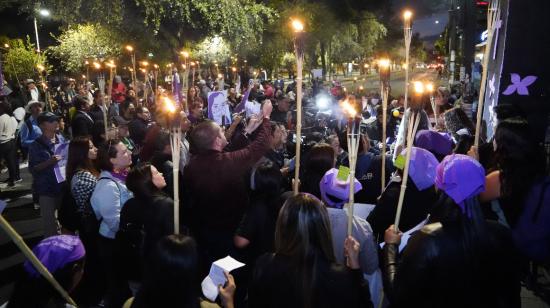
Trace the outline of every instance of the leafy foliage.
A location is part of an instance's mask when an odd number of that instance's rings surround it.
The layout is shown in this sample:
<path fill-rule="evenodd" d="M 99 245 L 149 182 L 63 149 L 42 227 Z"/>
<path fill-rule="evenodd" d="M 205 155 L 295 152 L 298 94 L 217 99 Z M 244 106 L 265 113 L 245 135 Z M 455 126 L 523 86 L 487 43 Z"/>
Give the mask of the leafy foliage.
<path fill-rule="evenodd" d="M 44 54 L 38 54 L 35 50 L 35 46 L 28 36 L 25 41 L 21 39 L 16 39 L 8 40 L 7 43 L 9 47 L 4 55 L 4 59 L 3 71 L 9 80 L 20 80 L 28 78 L 33 78 L 38 79 L 39 73 L 37 66 L 40 65 L 44 67 L 47 73 L 51 69 L 46 62 L 46 58 Z"/>
<path fill-rule="evenodd" d="M 202 62 L 216 62 L 223 63 L 227 61 L 231 56 L 231 52 L 228 43 L 222 38 L 218 36 L 210 37 L 205 39 L 201 42 L 195 45 L 193 49 L 192 54 L 194 58 L 198 58 Z"/>
<path fill-rule="evenodd" d="M 84 66 L 85 59 L 104 59 L 113 58 L 119 56 L 121 51 L 121 44 L 116 33 L 105 27 L 98 24 L 85 24 L 71 27 L 65 31 L 57 38 L 59 45 L 48 48 L 54 56 L 59 58 L 64 66 L 70 71 L 75 72 L 80 71 Z"/>

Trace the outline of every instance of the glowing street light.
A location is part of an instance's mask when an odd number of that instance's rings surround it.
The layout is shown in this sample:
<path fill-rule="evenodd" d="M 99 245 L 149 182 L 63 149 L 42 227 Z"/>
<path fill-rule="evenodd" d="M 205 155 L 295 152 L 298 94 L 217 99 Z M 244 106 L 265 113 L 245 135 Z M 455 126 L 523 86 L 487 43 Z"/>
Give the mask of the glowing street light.
<path fill-rule="evenodd" d="M 133 52 L 134 50 L 134 49 L 131 45 L 127 45 L 126 47 L 125 45 L 125 49 L 130 52 Z"/>
<path fill-rule="evenodd" d="M 181 54 L 184 58 L 188 58 L 189 56 L 189 52 L 186 51 L 182 51 Z"/>
<path fill-rule="evenodd" d="M 46 9 L 40 9 L 39 12 L 40 15 L 44 17 L 49 17 L 50 15 L 50 11 Z"/>
<path fill-rule="evenodd" d="M 4 46 L 4 48 L 10 48 L 9 44 L 5 43 Z"/>
<path fill-rule="evenodd" d="M 94 62 L 93 64 L 96 70 L 97 68 L 98 70 L 101 68 L 101 64 L 97 62 Z"/>
<path fill-rule="evenodd" d="M 145 67 L 146 67 L 150 64 L 146 61 L 142 61 L 140 64 Z"/>
<path fill-rule="evenodd" d="M 404 21 L 405 20 L 409 20 L 411 19 L 413 14 L 410 10 L 406 10 L 403 14 Z"/>
<path fill-rule="evenodd" d="M 34 20 L 34 24 L 35 32 L 37 47 L 37 52 L 40 53 L 40 45 L 39 38 L 37 20 L 36 15 L 35 13 Z M 50 11 L 46 9 L 43 8 L 38 10 L 38 14 L 43 17 L 47 17 L 50 16 Z"/>

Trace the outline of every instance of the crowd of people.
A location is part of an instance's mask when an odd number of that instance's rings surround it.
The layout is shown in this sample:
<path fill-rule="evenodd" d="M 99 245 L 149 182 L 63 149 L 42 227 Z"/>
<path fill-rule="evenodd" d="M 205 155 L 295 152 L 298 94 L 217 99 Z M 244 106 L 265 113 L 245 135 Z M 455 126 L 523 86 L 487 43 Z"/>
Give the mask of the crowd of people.
<path fill-rule="evenodd" d="M 176 116 L 161 107 L 161 92 L 148 96 L 115 78 L 110 97 L 99 89 L 71 82 L 46 106 L 44 92 L 28 79 L 27 89 L 4 96 L 0 105 L 0 152 L 9 172 L 8 187 L 21 182 L 19 163 L 28 159 L 35 208 L 40 210 L 45 238 L 32 250 L 80 307 L 379 307 L 380 302 L 393 307 L 520 307 L 520 285 L 528 273 L 529 263 L 544 264 L 550 259 L 550 179 L 546 173 L 544 152 L 522 111 L 513 105 L 495 106 L 498 122 L 493 139 L 474 148 L 475 127 L 468 99 L 443 87 L 436 91 L 434 107 L 427 97 L 413 99 L 404 111 L 404 97 L 391 97 L 385 118 L 380 95 L 356 89 L 349 92 L 337 81 L 326 87 L 319 79 L 304 87 L 303 135 L 300 140 L 296 134 L 296 82 L 253 80 L 248 88 L 199 78 L 182 96 Z M 67 302 L 27 260 L 25 272 L 5 307 L 66 307 Z M 215 303 L 201 293 L 201 280 L 208 275 L 213 262 L 229 255 L 247 265 L 227 274 Z M 354 179 L 344 173 L 350 161 L 346 135 L 348 116 L 339 105 L 344 100 L 355 108 L 362 124 Z M 410 165 L 399 226 L 394 226 L 405 167 L 407 125 L 415 114 L 421 119 L 412 140 Z M 221 124 L 209 119 L 208 93 L 227 89 L 227 105 L 233 119 Z M 299 194 L 292 193 L 296 162 L 295 142 L 302 142 Z M 350 182 L 354 180 L 356 209 L 348 236 L 348 200 Z M 174 124 L 182 131 L 178 156 L 172 154 Z M 180 199 L 179 220 L 174 218 L 174 198 Z M 373 286 L 378 276 L 383 289 L 383 298 Z M 59 176 L 60 164 L 65 166 L 64 177 Z M 388 136 L 383 149 L 383 126 Z M 404 237 L 403 233 L 416 227 L 416 231 Z M 58 150 L 68 143 L 66 153 Z"/>

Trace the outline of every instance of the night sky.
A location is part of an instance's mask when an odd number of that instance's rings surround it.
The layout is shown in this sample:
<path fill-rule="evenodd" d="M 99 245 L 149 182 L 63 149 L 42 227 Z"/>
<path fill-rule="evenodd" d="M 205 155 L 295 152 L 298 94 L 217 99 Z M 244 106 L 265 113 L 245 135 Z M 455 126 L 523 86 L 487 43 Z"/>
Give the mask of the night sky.
<path fill-rule="evenodd" d="M 442 33 L 448 21 L 448 15 L 444 0 L 393 0 L 392 6 L 396 14 L 401 14 L 404 8 L 411 8 L 415 13 L 415 18 L 412 31 L 420 33 L 421 38 L 432 39 Z M 10 8 L 0 11 L 0 19 L 2 22 L 0 29 L 0 36 L 7 36 L 11 38 L 21 38 L 29 35 L 33 43 L 35 43 L 35 38 L 33 22 L 32 18 L 26 14 L 20 14 L 16 8 Z M 41 48 L 45 48 L 56 43 L 52 37 L 51 34 L 57 35 L 60 33 L 59 28 L 59 23 L 55 22 L 50 19 L 39 16 L 38 23 Z"/>

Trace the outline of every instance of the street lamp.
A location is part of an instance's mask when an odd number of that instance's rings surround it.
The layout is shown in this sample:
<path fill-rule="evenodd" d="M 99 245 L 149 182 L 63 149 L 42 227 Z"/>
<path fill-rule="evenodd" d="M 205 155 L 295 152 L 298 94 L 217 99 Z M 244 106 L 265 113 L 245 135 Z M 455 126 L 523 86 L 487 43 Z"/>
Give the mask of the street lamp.
<path fill-rule="evenodd" d="M 303 22 L 297 19 L 294 19 L 290 22 L 294 32 L 294 45 L 297 64 L 297 76 L 296 80 L 297 84 L 296 90 L 297 90 L 296 102 L 297 106 L 296 138 L 296 151 L 295 170 L 293 188 L 294 195 L 298 195 L 299 185 L 299 180 L 301 148 L 302 108 L 302 74 L 304 51 L 304 26 Z"/>
<path fill-rule="evenodd" d="M 38 30 L 36 14 L 35 13 L 34 20 L 34 24 L 35 32 L 37 47 L 37 52 L 40 53 L 40 47 Z M 39 15 L 46 17 L 50 16 L 50 14 L 49 10 L 43 8 L 38 10 Z"/>
<path fill-rule="evenodd" d="M 413 13 L 407 9 L 403 14 L 404 24 L 404 29 L 405 51 L 405 60 L 406 58 L 405 66 L 406 64 L 405 73 L 405 88 L 404 107 L 405 111 L 407 109 L 408 99 L 408 94 L 409 72 L 410 66 L 409 62 L 410 52 L 410 47 L 412 35 L 412 30 L 411 21 Z"/>

